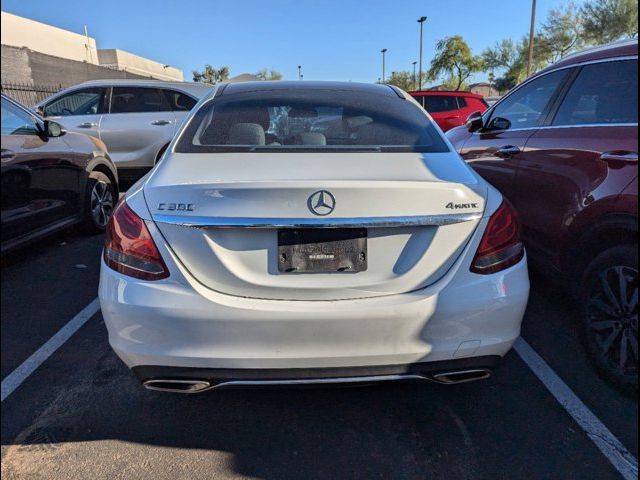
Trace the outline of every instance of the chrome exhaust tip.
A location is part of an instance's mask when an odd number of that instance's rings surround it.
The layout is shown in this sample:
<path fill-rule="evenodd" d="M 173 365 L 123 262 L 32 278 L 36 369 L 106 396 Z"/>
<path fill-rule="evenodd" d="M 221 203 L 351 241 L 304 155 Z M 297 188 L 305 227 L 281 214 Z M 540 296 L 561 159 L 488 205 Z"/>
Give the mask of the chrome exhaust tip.
<path fill-rule="evenodd" d="M 431 377 L 433 381 L 443 384 L 454 384 L 463 383 L 485 379 L 491 376 L 492 372 L 491 370 L 482 368 L 483 369 L 476 369 L 462 370 L 450 372 L 444 372 L 435 374 Z"/>
<path fill-rule="evenodd" d="M 164 379 L 153 379 L 151 380 L 147 380 L 142 383 L 144 387 L 150 390 L 177 393 L 198 393 L 212 388 L 211 382 L 204 380 L 186 380 Z"/>

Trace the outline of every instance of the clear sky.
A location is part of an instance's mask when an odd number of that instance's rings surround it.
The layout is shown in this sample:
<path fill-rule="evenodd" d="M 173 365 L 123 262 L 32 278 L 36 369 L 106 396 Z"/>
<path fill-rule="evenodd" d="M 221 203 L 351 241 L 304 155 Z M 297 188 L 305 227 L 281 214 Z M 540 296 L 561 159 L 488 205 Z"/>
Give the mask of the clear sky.
<path fill-rule="evenodd" d="M 386 72 L 412 69 L 411 63 L 418 60 L 419 44 L 419 25 L 416 20 L 423 15 L 429 17 L 424 26 L 423 68 L 427 70 L 437 39 L 457 34 L 463 35 L 476 54 L 504 37 L 518 39 L 529 32 L 531 0 L 505 0 L 500 2 L 487 0 L 235 0 L 216 1 L 212 0 L 125 0 L 2 0 L 2 10 L 79 33 L 87 26 L 89 35 L 95 38 L 98 48 L 118 48 L 183 69 L 186 80 L 191 80 L 191 71 L 209 63 L 216 67 L 228 64 L 232 76 L 244 73 L 254 73 L 263 68 L 273 68 L 284 74 L 285 79 L 297 79 L 297 65 L 302 65 L 304 78 L 312 80 L 344 80 L 374 82 L 381 76 L 381 48 L 387 48 Z M 543 20 L 550 9 L 563 4 L 568 0 L 538 0 L 537 23 Z"/>

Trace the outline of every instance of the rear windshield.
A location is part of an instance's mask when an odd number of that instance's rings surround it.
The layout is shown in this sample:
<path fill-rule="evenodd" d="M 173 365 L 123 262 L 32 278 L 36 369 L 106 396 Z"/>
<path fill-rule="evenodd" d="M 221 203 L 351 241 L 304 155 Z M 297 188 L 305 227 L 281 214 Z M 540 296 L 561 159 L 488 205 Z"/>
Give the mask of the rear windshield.
<path fill-rule="evenodd" d="M 211 152 L 277 151 L 282 152 L 312 151 L 316 152 L 340 151 L 448 152 L 448 147 L 428 117 L 413 103 L 395 96 L 315 89 L 301 92 L 260 91 L 226 95 L 204 104 L 189 122 L 176 147 L 176 151 L 184 153 Z"/>

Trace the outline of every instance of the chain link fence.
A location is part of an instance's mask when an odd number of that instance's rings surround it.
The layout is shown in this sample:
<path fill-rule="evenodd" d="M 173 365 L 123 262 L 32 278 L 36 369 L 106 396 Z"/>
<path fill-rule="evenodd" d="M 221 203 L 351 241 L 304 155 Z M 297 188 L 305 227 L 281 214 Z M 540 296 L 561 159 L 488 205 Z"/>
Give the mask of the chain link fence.
<path fill-rule="evenodd" d="M 65 87 L 61 84 L 55 85 L 36 85 L 25 83 L 1 83 L 1 91 L 5 94 L 17 101 L 26 106 L 31 106 L 55 93 L 61 91 Z"/>

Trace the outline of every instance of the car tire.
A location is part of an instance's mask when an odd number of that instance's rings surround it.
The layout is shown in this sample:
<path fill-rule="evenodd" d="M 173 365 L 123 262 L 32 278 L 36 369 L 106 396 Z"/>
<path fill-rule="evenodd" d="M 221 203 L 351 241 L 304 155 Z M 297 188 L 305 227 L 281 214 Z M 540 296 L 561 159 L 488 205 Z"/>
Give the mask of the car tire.
<path fill-rule="evenodd" d="M 638 324 L 637 320 L 638 280 L 638 256 L 637 245 L 622 245 L 605 250 L 594 258 L 586 268 L 581 282 L 580 311 L 583 322 L 584 343 L 590 358 L 603 377 L 619 388 L 633 395 L 637 395 L 638 389 Z"/>
<path fill-rule="evenodd" d="M 110 178 L 102 172 L 91 172 L 87 181 L 85 195 L 85 204 L 83 225 L 83 230 L 87 233 L 97 233 L 104 232 L 109 219 L 117 201 L 114 187 Z"/>

